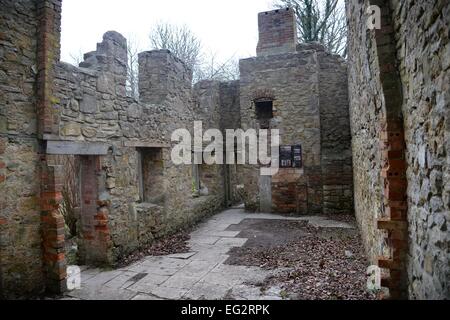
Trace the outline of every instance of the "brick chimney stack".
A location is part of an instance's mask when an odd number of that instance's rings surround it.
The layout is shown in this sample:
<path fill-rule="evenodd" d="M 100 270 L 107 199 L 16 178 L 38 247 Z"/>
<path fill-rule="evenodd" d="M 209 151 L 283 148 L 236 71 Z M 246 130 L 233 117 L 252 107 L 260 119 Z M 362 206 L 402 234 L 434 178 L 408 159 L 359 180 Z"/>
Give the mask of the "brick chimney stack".
<path fill-rule="evenodd" d="M 296 52 L 297 38 L 297 34 L 296 21 L 294 11 L 290 8 L 285 8 L 266 12 L 259 13 L 258 17 L 259 35 L 259 40 L 257 48 L 257 56 L 264 56 L 292 52 Z"/>

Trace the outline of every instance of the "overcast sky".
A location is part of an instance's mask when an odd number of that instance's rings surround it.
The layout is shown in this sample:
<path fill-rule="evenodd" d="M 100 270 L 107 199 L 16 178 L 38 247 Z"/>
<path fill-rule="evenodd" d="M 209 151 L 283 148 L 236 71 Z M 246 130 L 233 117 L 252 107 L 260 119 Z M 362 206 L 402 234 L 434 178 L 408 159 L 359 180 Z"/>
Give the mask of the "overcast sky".
<path fill-rule="evenodd" d="M 150 49 L 148 35 L 152 25 L 158 22 L 167 22 L 175 24 L 186 24 L 201 39 L 204 49 L 208 52 L 217 53 L 222 60 L 227 59 L 232 56 L 243 58 L 255 55 L 258 37 L 257 24 L 257 12 L 266 11 L 272 9 L 273 0 L 64 0 L 62 16 L 62 51 L 61 60 L 72 63 L 71 54 L 77 54 L 95 50 L 96 43 L 101 41 L 103 34 L 107 31 L 114 30 L 120 32 L 126 37 L 133 36 L 140 44 L 142 51 Z"/>

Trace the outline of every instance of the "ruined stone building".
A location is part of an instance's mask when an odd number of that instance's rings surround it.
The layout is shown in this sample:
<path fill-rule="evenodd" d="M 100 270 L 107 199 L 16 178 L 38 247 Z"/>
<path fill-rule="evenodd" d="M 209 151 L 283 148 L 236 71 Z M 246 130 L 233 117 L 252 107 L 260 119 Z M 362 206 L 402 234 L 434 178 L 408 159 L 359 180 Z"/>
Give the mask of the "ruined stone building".
<path fill-rule="evenodd" d="M 62 214 L 68 179 L 75 194 L 74 212 L 79 264 L 110 267 L 119 259 L 163 236 L 195 223 L 225 207 L 242 202 L 249 211 L 274 212 L 298 215 L 355 213 L 370 262 L 384 269 L 382 285 L 388 288 L 392 298 L 450 298 L 449 235 L 448 229 L 450 194 L 448 161 L 450 80 L 449 5 L 447 1 L 346 1 L 349 36 L 348 60 L 329 53 L 318 43 L 298 44 L 294 14 L 290 8 L 259 13 L 259 40 L 256 57 L 240 60 L 240 80 L 231 82 L 203 81 L 192 85 L 192 71 L 169 51 L 162 50 L 139 53 L 139 102 L 126 94 L 127 41 L 115 31 L 106 32 L 94 52 L 86 53 L 79 67 L 59 62 L 61 0 L 0 0 L 0 296 L 11 298 L 65 290 L 67 261 L 65 220 Z M 171 159 L 171 134 L 178 128 L 192 132 L 194 121 L 202 121 L 205 129 L 280 129 L 280 170 L 275 176 L 260 176 L 260 165 L 175 165 Z M 372 4 L 382 8 L 381 30 L 369 30 L 367 7 Z"/>
<path fill-rule="evenodd" d="M 298 44 L 295 17 L 291 9 L 259 13 L 259 41 L 257 49 L 257 57 L 240 60 L 240 97 L 241 125 L 244 130 L 249 128 L 262 129 L 279 129 L 281 150 L 287 149 L 287 158 L 281 152 L 280 157 L 282 163 L 279 172 L 274 177 L 260 175 L 259 168 L 244 165 L 245 202 L 247 207 L 268 212 L 272 211 L 286 213 L 330 213 L 351 212 L 353 207 L 352 192 L 352 163 L 346 63 L 340 56 L 328 54 L 320 44 Z M 294 162 L 292 149 L 297 147 L 300 158 Z"/>

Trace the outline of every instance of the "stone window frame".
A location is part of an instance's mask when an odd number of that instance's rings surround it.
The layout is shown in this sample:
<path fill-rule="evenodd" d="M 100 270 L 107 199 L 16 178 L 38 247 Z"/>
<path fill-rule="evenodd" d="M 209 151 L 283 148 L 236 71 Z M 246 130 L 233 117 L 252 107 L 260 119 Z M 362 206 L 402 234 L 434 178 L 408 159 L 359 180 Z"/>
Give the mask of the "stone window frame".
<path fill-rule="evenodd" d="M 275 100 L 276 100 L 274 96 L 271 92 L 267 92 L 265 91 L 260 93 L 253 96 L 252 103 L 253 107 L 256 121 L 260 125 L 261 129 L 270 129 L 270 124 L 272 120 L 276 117 L 277 111 L 275 105 Z M 266 103 L 270 103 L 271 111 L 271 116 L 269 117 L 260 117 L 259 112 L 259 105 L 264 104 L 268 104 Z"/>
<path fill-rule="evenodd" d="M 164 174 L 164 168 L 163 147 L 146 147 L 140 146 L 135 148 L 138 155 L 137 158 L 137 171 L 138 183 L 139 199 L 139 203 L 144 204 L 157 204 L 153 202 L 146 199 L 145 192 L 145 187 L 144 166 L 144 153 L 152 150 L 156 150 L 160 155 L 162 163 L 163 163 L 162 167 L 162 171 Z"/>

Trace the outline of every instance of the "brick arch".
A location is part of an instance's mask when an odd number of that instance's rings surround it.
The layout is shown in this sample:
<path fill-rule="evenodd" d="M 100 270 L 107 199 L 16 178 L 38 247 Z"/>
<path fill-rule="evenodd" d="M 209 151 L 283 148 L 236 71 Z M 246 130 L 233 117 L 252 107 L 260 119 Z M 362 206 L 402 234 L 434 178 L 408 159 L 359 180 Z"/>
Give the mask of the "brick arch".
<path fill-rule="evenodd" d="M 270 89 L 262 89 L 260 90 L 255 90 L 257 91 L 253 92 L 252 97 L 251 96 L 253 102 L 256 102 L 266 100 L 275 100 L 275 96 L 274 92 Z"/>
<path fill-rule="evenodd" d="M 382 279 L 381 286 L 389 289 L 389 298 L 394 299 L 407 298 L 407 285 L 406 264 L 408 231 L 407 226 L 407 198 L 406 159 L 405 155 L 406 147 L 402 112 L 403 98 L 402 87 L 396 55 L 395 36 L 390 5 L 388 0 L 371 0 L 370 4 L 379 6 L 381 10 L 381 29 L 375 31 L 375 38 L 379 69 L 379 78 L 382 86 L 385 105 L 384 116 L 381 121 L 381 144 L 383 169 L 381 173 L 384 187 L 383 201 L 384 209 L 383 217 L 378 220 L 377 225 L 378 229 L 386 231 L 387 241 L 391 252 L 390 257 L 379 257 L 378 266 L 389 271 L 389 275 Z"/>

